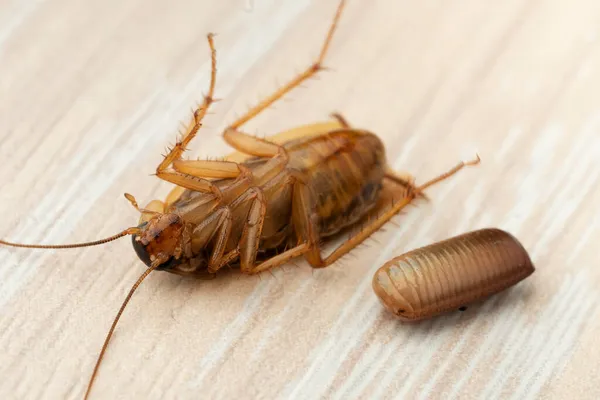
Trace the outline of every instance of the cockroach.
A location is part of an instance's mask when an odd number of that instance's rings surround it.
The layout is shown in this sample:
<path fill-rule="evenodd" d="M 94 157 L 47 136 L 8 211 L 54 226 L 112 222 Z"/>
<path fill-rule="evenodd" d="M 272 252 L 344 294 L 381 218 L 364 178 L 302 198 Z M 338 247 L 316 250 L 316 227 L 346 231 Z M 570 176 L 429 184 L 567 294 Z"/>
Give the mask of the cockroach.
<path fill-rule="evenodd" d="M 414 321 L 432 317 L 445 312 L 458 309 L 464 312 L 467 304 L 478 301 L 511 287 L 531 275 L 535 269 L 527 252 L 522 245 L 514 236 L 500 229 L 488 228 L 467 233 L 408 252 L 389 261 L 376 271 L 371 285 L 384 306 L 401 320 Z"/>
<path fill-rule="evenodd" d="M 33 245 L 0 241 L 2 244 L 19 247 L 54 249 L 99 245 L 130 235 L 137 255 L 148 267 L 131 288 L 112 323 L 97 359 L 86 390 L 85 399 L 89 395 L 108 344 L 118 321 L 136 289 L 152 271 L 157 270 L 198 278 L 211 278 L 224 266 L 237 264 L 243 274 L 256 274 L 281 265 L 294 257 L 303 256 L 313 268 L 327 267 L 366 239 L 432 185 L 449 177 L 467 165 L 477 164 L 479 159 L 459 164 L 451 170 L 420 186 L 414 186 L 413 181 L 387 167 L 383 143 L 377 136 L 365 130 L 353 128 L 342 116 L 333 113 L 331 121 L 302 126 L 272 137 L 267 140 L 243 132 L 240 128 L 296 87 L 323 70 L 323 62 L 345 4 L 343 0 L 339 4 L 317 60 L 306 69 L 241 116 L 224 130 L 223 137 L 237 152 L 221 161 L 183 159 L 182 155 L 202 126 L 202 121 L 214 100 L 216 77 L 216 53 L 213 34 L 207 36 L 211 54 L 211 73 L 208 91 L 201 105 L 195 110 L 183 135 L 167 153 L 156 169 L 156 177 L 176 185 L 164 201 L 153 200 L 144 208 L 139 207 L 135 197 L 126 193 L 126 197 L 141 214 L 138 224 L 108 238 L 92 242 L 60 245 Z M 321 241 L 355 224 L 372 209 L 381 196 L 384 179 L 399 185 L 404 189 L 404 196 L 325 258 L 321 254 Z"/>

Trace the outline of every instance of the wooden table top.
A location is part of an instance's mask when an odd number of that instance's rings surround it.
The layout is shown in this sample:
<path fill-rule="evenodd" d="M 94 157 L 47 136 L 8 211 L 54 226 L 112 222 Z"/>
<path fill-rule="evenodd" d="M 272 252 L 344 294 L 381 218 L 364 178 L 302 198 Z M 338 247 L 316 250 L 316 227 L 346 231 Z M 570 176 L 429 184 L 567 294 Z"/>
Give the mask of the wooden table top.
<path fill-rule="evenodd" d="M 341 112 L 353 125 L 375 132 L 384 140 L 390 165 L 422 181 L 479 152 L 483 163 L 429 190 L 430 201 L 408 209 L 349 256 L 323 270 L 314 270 L 303 260 L 257 277 L 228 274 L 207 283 L 163 273 L 152 273 L 136 293 L 117 328 L 92 393 L 92 399 L 281 399 L 496 398 L 600 399 L 600 271 L 598 258 L 600 186 L 600 1 L 513 0 L 491 3 L 478 1 L 349 1 L 326 60 L 327 69 L 245 126 L 248 131 L 264 137 L 298 125 L 327 120 L 330 112 Z M 141 203 L 163 198 L 173 186 L 152 176 L 163 152 L 208 87 L 210 60 L 205 34 L 216 31 L 218 73 L 215 104 L 188 156 L 219 157 L 231 152 L 220 135 L 224 127 L 315 59 L 337 4 L 335 0 L 116 1 L 0 1 L 0 211 L 0 239 L 29 243 L 77 242 L 106 237 L 136 223 L 139 215 L 123 197 L 124 191 L 134 194 Z M 59 251 L 0 248 L 0 397 L 4 399 L 81 399 L 106 332 L 125 295 L 144 268 L 126 238 L 103 246 Z M 513 233 L 529 251 L 537 269 L 533 276 L 511 289 L 471 308 L 417 324 L 400 323 L 385 312 L 371 289 L 372 273 L 389 258 L 419 246 L 482 227 L 498 227 Z"/>

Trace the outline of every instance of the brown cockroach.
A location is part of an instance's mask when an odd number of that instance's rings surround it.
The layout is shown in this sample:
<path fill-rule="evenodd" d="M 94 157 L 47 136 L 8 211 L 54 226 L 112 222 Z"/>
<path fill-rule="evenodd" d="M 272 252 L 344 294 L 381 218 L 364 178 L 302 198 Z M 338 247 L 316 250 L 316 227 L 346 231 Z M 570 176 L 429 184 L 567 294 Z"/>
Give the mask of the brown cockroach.
<path fill-rule="evenodd" d="M 432 317 L 448 311 L 459 309 L 464 310 L 467 304 L 478 301 L 511 287 L 532 274 L 535 269 L 526 250 L 514 236 L 502 230 L 489 228 L 474 231 L 410 251 L 387 262 L 374 275 L 372 285 L 375 292 L 384 306 L 401 320 L 414 321 Z"/>
<path fill-rule="evenodd" d="M 380 139 L 370 132 L 351 127 L 341 115 L 333 115 L 332 121 L 299 127 L 265 140 L 242 132 L 240 127 L 268 108 L 286 94 L 323 69 L 322 64 L 345 3 L 341 0 L 316 62 L 248 111 L 225 129 L 223 136 L 226 142 L 238 151 L 222 161 L 186 160 L 181 156 L 201 128 L 203 118 L 213 102 L 216 78 L 216 53 L 212 33 L 207 36 L 211 54 L 211 72 L 209 90 L 202 103 L 195 111 L 182 138 L 170 149 L 156 170 L 156 177 L 177 185 L 164 201 L 154 200 L 142 209 L 131 194 L 124 195 L 141 214 L 139 224 L 106 239 L 84 243 L 60 245 L 31 245 L 0 241 L 0 243 L 17 247 L 53 249 L 82 247 L 103 244 L 128 235 L 132 236 L 133 246 L 138 256 L 148 267 L 131 288 L 112 323 L 96 362 L 85 393 L 88 397 L 110 339 L 121 315 L 138 286 L 154 270 L 201 278 L 210 278 L 226 265 L 237 264 L 243 274 L 256 274 L 281 265 L 294 257 L 303 256 L 313 268 L 327 267 L 362 242 L 410 203 L 428 187 L 452 175 L 465 166 L 479 163 L 479 159 L 461 164 L 421 186 L 387 168 L 384 147 Z M 354 224 L 369 212 L 380 198 L 384 179 L 404 187 L 405 195 L 325 258 L 321 254 L 321 241 Z"/>

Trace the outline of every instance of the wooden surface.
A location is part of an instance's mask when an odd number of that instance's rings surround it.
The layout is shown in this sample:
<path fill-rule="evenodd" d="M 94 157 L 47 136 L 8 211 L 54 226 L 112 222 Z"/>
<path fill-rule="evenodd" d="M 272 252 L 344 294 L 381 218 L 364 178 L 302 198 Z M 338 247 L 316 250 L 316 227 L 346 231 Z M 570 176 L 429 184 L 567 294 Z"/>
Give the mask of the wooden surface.
<path fill-rule="evenodd" d="M 331 111 L 340 111 L 355 125 L 378 133 L 386 144 L 390 164 L 422 181 L 479 152 L 484 163 L 429 191 L 433 201 L 410 209 L 359 249 L 330 268 L 314 272 L 303 260 L 257 278 L 228 274 L 212 282 L 200 282 L 156 272 L 142 285 L 123 317 L 100 372 L 92 399 L 199 399 L 497 398 L 600 399 L 600 271 L 598 263 L 600 185 L 600 2 L 593 0 L 510 0 L 492 3 L 475 0 L 445 1 L 350 1 L 326 63 L 331 68 L 249 124 L 248 130 L 265 136 L 300 124 L 325 120 Z M 230 151 L 219 135 L 224 126 L 315 58 L 337 1 L 198 0 L 182 2 L 130 0 L 86 2 L 72 0 L 0 1 L 0 183 L 1 237 L 14 241 L 56 243 L 97 239 L 137 223 L 138 215 L 122 196 L 127 190 L 144 203 L 165 196 L 171 186 L 151 176 L 163 150 L 208 85 L 209 55 L 204 34 L 217 31 L 218 66 L 217 103 L 190 155 L 221 156 Z M 0 248 L 0 397 L 4 399 L 80 399 L 107 330 L 130 285 L 145 268 L 132 250 L 129 239 L 104 246 L 63 252 Z M 530 252 L 538 271 L 517 287 L 463 312 L 412 325 L 403 324 L 386 315 L 369 286 L 373 272 L 386 260 L 409 249 L 487 225 L 503 228 L 516 235 Z"/>

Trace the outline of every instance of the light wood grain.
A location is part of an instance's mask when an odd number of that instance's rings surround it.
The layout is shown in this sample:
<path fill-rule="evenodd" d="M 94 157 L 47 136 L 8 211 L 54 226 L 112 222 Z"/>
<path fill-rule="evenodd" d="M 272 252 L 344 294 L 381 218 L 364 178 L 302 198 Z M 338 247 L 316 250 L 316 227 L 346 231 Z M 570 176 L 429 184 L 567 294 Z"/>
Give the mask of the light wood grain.
<path fill-rule="evenodd" d="M 432 202 L 409 210 L 362 247 L 330 268 L 314 271 L 303 261 L 257 278 L 228 274 L 212 282 L 200 282 L 160 273 L 149 276 L 126 311 L 99 374 L 92 399 L 190 399 L 507 398 L 600 399 L 600 271 L 598 263 L 600 183 L 600 2 L 594 0 L 420 1 L 350 1 L 327 60 L 328 70 L 248 125 L 251 131 L 266 136 L 297 125 L 324 120 L 332 110 L 342 112 L 353 124 L 376 132 L 385 142 L 391 164 L 424 180 L 478 151 L 484 163 L 431 190 Z M 135 224 L 138 216 L 121 195 L 127 190 L 144 203 L 165 196 L 171 186 L 151 176 L 165 146 L 174 141 L 178 126 L 209 84 L 209 56 L 204 34 L 217 31 L 218 68 L 217 103 L 191 154 L 216 157 L 230 152 L 219 135 L 225 125 L 315 58 L 337 2 L 304 0 L 142 1 L 0 1 L 0 183 L 1 237 L 13 241 L 55 243 L 97 239 Z M 126 239 L 102 247 L 63 251 L 0 250 L 0 397 L 6 399 L 80 399 L 105 334 L 127 290 L 144 268 Z M 487 225 L 506 229 L 523 241 L 538 270 L 520 285 L 468 310 L 414 325 L 403 324 L 386 315 L 369 286 L 373 272 L 386 260 L 404 251 Z"/>

